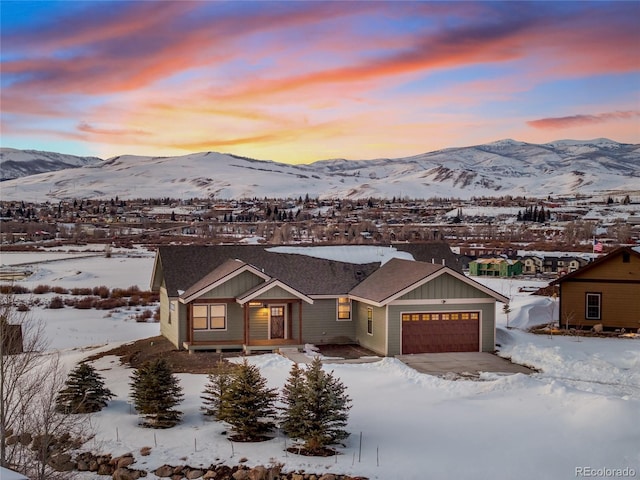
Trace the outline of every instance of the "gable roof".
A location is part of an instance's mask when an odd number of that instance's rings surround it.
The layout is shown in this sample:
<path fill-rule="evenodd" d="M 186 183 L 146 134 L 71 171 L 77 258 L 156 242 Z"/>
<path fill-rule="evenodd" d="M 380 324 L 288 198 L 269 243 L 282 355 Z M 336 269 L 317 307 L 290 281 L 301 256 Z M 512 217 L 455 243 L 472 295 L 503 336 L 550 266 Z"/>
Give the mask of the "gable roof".
<path fill-rule="evenodd" d="M 377 306 L 384 306 L 412 290 L 434 279 L 443 274 L 448 274 L 465 283 L 483 292 L 501 302 L 508 303 L 508 298 L 481 284 L 445 266 L 422 262 L 394 258 L 388 262 L 348 293 L 350 297 L 370 302 Z"/>
<path fill-rule="evenodd" d="M 302 255 L 268 252 L 262 245 L 225 245 L 203 246 L 175 246 L 159 246 L 156 255 L 151 284 L 152 289 L 158 291 L 163 282 L 169 297 L 177 297 L 180 291 L 186 291 L 199 282 L 215 270 L 230 259 L 237 259 L 252 266 L 270 277 L 276 278 L 289 285 L 295 285 L 296 290 L 306 295 L 345 295 L 355 286 L 372 273 L 379 267 L 380 263 L 354 264 L 317 258 Z"/>
<path fill-rule="evenodd" d="M 606 263 L 618 257 L 624 253 L 630 254 L 640 258 L 640 250 L 633 247 L 620 247 L 605 255 L 600 257 L 584 266 L 572 272 L 558 278 L 549 283 L 549 285 L 556 285 L 568 280 L 581 276 L 598 266 L 604 263 Z"/>
<path fill-rule="evenodd" d="M 386 263 L 379 269 L 349 292 L 351 296 L 373 301 L 379 304 L 383 304 L 387 300 L 404 290 L 418 284 L 422 280 L 430 276 L 434 273 L 447 267 L 440 265 L 422 262 L 393 258 Z"/>
<path fill-rule="evenodd" d="M 225 262 L 191 286 L 184 293 L 180 294 L 180 300 L 186 303 L 193 299 L 200 296 L 245 271 L 250 271 L 254 274 L 260 277 L 265 281 L 270 279 L 270 277 L 254 267 L 236 259 L 232 259 Z"/>
<path fill-rule="evenodd" d="M 294 288 L 277 279 L 273 278 L 266 282 L 261 284 L 260 284 L 248 291 L 237 297 L 236 301 L 242 305 L 252 300 L 275 287 L 280 287 L 294 296 L 310 304 L 314 303 L 313 299 L 298 291 Z"/>

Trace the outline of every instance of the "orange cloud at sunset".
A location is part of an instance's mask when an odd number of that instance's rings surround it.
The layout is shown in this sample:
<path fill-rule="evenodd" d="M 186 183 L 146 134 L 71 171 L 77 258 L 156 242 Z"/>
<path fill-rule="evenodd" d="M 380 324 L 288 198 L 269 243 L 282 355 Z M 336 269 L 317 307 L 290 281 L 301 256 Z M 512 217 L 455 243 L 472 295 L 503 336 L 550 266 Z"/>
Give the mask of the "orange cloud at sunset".
<path fill-rule="evenodd" d="M 125 153 L 160 155 L 221 149 L 248 156 L 298 162 L 338 156 L 352 158 L 390 157 L 511 137 L 526 141 L 552 141 L 543 134 L 563 129 L 581 138 L 605 136 L 624 142 L 639 143 L 640 73 L 638 19 L 640 4 L 619 2 L 446 2 L 163 2 L 96 2 L 44 4 L 27 19 L 12 14 L 11 5 L 2 6 L 2 144 L 26 148 L 35 134 L 65 142 L 71 152 L 110 156 Z M 566 115 L 567 112 L 610 112 L 606 113 Z"/>

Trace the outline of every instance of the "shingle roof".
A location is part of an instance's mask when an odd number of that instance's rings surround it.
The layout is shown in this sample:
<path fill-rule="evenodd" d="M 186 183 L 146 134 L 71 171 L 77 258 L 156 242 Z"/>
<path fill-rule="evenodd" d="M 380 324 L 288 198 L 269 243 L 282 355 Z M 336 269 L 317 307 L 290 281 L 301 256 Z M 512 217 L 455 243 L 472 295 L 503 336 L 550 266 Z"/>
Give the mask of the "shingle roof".
<path fill-rule="evenodd" d="M 576 270 L 558 278 L 549 283 L 549 285 L 558 285 L 565 281 L 580 277 L 602 263 L 608 262 L 626 252 L 640 258 L 640 251 L 639 251 L 632 247 L 620 247 L 600 257 Z"/>
<path fill-rule="evenodd" d="M 444 268 L 446 266 L 435 264 L 394 258 L 387 262 L 383 266 L 354 288 L 349 293 L 354 296 L 380 303 L 419 282 L 425 278 Z"/>
<path fill-rule="evenodd" d="M 218 281 L 223 279 L 246 266 L 246 263 L 236 259 L 231 259 L 226 261 L 188 288 L 181 296 L 182 297 L 187 298 L 202 289 Z"/>
<path fill-rule="evenodd" d="M 253 266 L 270 276 L 281 280 L 307 295 L 344 295 L 379 267 L 379 263 L 353 264 L 300 255 L 269 252 L 261 245 L 215 245 L 213 246 L 162 246 L 158 248 L 153 283 L 154 288 L 158 288 L 160 279 L 155 275 L 163 275 L 169 296 L 178 296 L 178 290 L 185 291 L 230 259 L 237 259 Z"/>

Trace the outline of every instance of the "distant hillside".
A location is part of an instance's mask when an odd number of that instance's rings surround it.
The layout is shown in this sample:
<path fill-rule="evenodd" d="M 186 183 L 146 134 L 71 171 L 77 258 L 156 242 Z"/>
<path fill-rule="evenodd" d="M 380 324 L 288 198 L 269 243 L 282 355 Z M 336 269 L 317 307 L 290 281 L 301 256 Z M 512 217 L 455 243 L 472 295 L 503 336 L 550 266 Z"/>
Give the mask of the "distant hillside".
<path fill-rule="evenodd" d="M 52 160 L 59 156 L 57 166 L 71 159 L 87 163 L 76 168 L 37 174 L 2 183 L 2 199 L 17 199 L 54 200 L 66 198 L 127 198 L 168 196 L 178 198 L 209 197 L 225 198 L 306 196 L 366 198 L 371 197 L 408 197 L 412 198 L 517 195 L 532 196 L 625 193 L 640 195 L 640 144 L 621 144 L 605 138 L 589 141 L 564 140 L 545 144 L 535 144 L 506 140 L 476 146 L 446 149 L 405 158 L 366 160 L 325 160 L 306 165 L 293 165 L 275 162 L 249 159 L 233 155 L 209 152 L 173 157 L 120 156 L 105 160 L 50 154 Z M 2 165 L 4 177 L 5 159 Z"/>
<path fill-rule="evenodd" d="M 0 148 L 0 181 L 3 181 L 48 172 L 99 164 L 102 160 L 96 157 L 82 157 L 51 152 L 47 152 L 32 150 L 21 150 L 9 148 Z"/>

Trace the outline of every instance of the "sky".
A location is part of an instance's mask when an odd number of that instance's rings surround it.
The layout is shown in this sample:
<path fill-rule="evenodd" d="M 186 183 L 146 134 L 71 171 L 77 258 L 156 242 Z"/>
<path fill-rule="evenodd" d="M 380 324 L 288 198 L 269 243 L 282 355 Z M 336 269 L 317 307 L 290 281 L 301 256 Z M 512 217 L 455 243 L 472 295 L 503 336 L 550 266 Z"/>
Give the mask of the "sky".
<path fill-rule="evenodd" d="M 366 159 L 404 157 L 449 147 L 475 145 L 508 138 L 537 144 L 564 139 L 586 140 L 603 137 L 626 143 L 640 143 L 640 1 L 521 2 L 285 1 L 195 1 L 0 1 L 0 146 L 107 157 L 125 154 L 164 156 L 213 151 L 291 163 L 305 163 L 328 158 Z"/>

